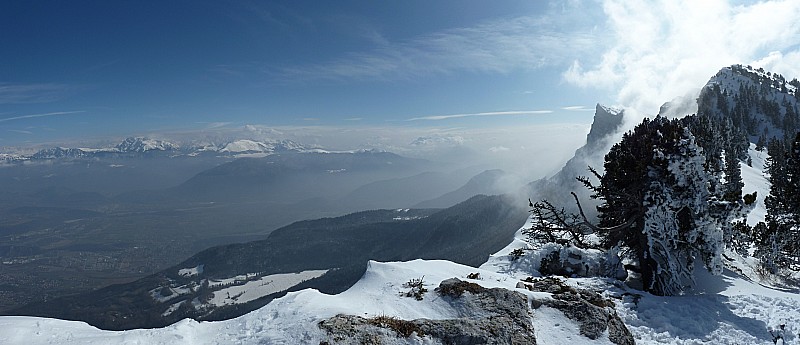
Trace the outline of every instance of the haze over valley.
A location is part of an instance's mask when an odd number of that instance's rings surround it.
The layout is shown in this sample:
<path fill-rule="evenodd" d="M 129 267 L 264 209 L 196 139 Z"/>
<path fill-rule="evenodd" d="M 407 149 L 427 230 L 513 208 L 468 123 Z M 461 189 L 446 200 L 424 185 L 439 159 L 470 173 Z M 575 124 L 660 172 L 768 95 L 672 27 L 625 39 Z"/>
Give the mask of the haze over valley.
<path fill-rule="evenodd" d="M 285 344 L 795 344 L 800 335 L 800 147 L 800 2 L 788 0 L 749 1 L 609 0 L 474 2 L 417 0 L 392 3 L 278 1 L 90 2 L 0 3 L 0 46 L 8 48 L 0 57 L 0 343 Z"/>

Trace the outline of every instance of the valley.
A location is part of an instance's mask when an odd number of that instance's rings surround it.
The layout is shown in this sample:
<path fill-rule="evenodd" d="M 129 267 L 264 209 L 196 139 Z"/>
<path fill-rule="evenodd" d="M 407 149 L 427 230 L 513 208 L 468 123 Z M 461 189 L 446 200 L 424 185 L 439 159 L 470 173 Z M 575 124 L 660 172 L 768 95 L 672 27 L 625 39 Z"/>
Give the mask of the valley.
<path fill-rule="evenodd" d="M 235 158 L 228 155 L 170 156 L 159 150 L 151 151 L 128 153 L 129 157 L 51 157 L 38 154 L 39 163 L 13 163 L 0 169 L 0 180 L 12 187 L 0 197 L 0 276 L 4 277 L 0 292 L 0 314 L 31 303 L 45 302 L 61 296 L 77 294 L 115 284 L 131 282 L 158 272 L 212 246 L 266 239 L 273 230 L 301 220 L 338 216 L 372 206 L 379 208 L 405 207 L 436 198 L 467 183 L 471 175 L 481 172 L 477 167 L 459 168 L 452 172 L 443 172 L 452 167 L 429 161 L 410 159 L 383 152 L 325 153 L 293 151 L 256 158 Z M 497 183 L 504 174 L 496 172 L 471 186 L 485 192 L 499 191 Z M 471 193 L 436 203 L 437 207 L 449 207 L 477 193 Z M 173 155 L 183 151 L 172 145 Z"/>
<path fill-rule="evenodd" d="M 599 345 L 800 345 L 800 24 L 799 0 L 691 0 L 323 1 L 36 1 L 0 1 L 0 278 L 0 345 L 256 345 Z"/>

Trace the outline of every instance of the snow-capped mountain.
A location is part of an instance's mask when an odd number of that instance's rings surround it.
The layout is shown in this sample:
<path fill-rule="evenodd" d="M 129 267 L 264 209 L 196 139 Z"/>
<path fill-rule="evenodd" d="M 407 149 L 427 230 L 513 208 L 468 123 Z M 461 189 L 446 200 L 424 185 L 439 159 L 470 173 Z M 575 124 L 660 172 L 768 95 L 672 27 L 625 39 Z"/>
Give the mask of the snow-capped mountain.
<path fill-rule="evenodd" d="M 222 153 L 241 154 L 270 154 L 278 152 L 299 151 L 297 152 L 304 151 L 306 147 L 289 140 L 279 140 L 258 141 L 244 139 L 240 140 L 235 140 L 224 145 L 218 152 Z"/>
<path fill-rule="evenodd" d="M 203 155 L 232 156 L 236 157 L 249 156 L 263 156 L 276 153 L 295 152 L 310 152 L 304 146 L 290 140 L 270 140 L 258 141 L 246 139 L 235 140 L 218 144 L 187 144 L 181 145 L 165 140 L 152 139 L 144 137 L 129 137 L 113 147 L 87 148 L 79 148 L 57 147 L 42 149 L 31 155 L 11 153 L 0 154 L 0 163 L 12 164 L 28 161 L 68 159 L 109 158 L 123 158 L 165 156 L 173 157 L 178 156 L 194 157 Z"/>
<path fill-rule="evenodd" d="M 115 147 L 118 152 L 133 152 L 142 153 L 150 151 L 171 151 L 178 150 L 179 146 L 167 141 L 161 140 L 151 139 L 140 137 L 128 137 Z"/>
<path fill-rule="evenodd" d="M 46 159 L 75 158 L 82 158 L 90 156 L 92 152 L 77 148 L 73 148 L 55 147 L 56 148 L 43 149 L 37 152 L 28 158 L 33 160 Z"/>
<path fill-rule="evenodd" d="M 797 79 L 788 81 L 781 75 L 748 66 L 734 65 L 722 69 L 710 79 L 701 92 L 698 104 L 698 113 L 710 113 L 729 118 L 734 126 L 744 129 L 751 142 L 766 141 L 774 137 L 783 138 L 786 133 L 791 137 L 800 129 L 800 94 L 798 90 L 800 83 Z"/>

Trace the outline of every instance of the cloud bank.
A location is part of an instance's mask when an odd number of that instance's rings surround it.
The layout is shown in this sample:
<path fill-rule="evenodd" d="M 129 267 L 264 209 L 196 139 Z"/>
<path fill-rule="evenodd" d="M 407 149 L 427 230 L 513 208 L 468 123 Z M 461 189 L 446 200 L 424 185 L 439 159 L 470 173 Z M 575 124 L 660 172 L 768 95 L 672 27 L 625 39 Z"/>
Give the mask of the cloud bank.
<path fill-rule="evenodd" d="M 563 74 L 564 79 L 572 84 L 584 87 L 596 87 L 616 93 L 616 103 L 628 109 L 627 113 L 638 114 L 636 121 L 643 116 L 656 114 L 661 104 L 691 92 L 692 96 L 722 67 L 739 63 L 761 67 L 782 74 L 787 78 L 800 77 L 800 6 L 800 1 L 792 0 L 760 2 L 746 5 L 735 5 L 725 0 L 681 1 L 605 0 L 602 8 L 607 16 L 607 28 L 614 36 L 613 42 L 598 55 L 599 59 L 585 58 L 577 59 Z"/>

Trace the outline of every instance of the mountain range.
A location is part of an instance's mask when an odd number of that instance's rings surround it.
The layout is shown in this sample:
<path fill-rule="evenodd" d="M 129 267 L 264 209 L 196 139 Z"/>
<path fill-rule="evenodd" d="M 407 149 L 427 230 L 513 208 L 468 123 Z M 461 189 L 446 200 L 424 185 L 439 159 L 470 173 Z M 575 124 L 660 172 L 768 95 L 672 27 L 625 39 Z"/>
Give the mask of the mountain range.
<path fill-rule="evenodd" d="M 150 157 L 167 156 L 165 157 L 211 155 L 237 157 L 244 156 L 261 156 L 278 153 L 295 152 L 307 152 L 319 149 L 311 149 L 290 140 L 266 140 L 258 141 L 246 139 L 241 139 L 218 143 L 191 143 L 183 145 L 176 144 L 169 141 L 140 137 L 128 137 L 113 147 L 82 148 L 55 147 L 42 149 L 32 154 L 12 153 L 0 154 L 0 163 L 11 164 L 18 164 L 24 162 L 32 162 L 62 159 L 120 158 Z"/>
<path fill-rule="evenodd" d="M 636 271 L 625 271 L 620 262 L 610 265 L 608 255 L 590 250 L 567 249 L 556 243 L 534 246 L 525 236 L 526 199 L 515 196 L 476 196 L 451 206 L 474 192 L 498 192 L 497 185 L 513 176 L 495 169 L 479 173 L 456 188 L 437 197 L 418 201 L 413 205 L 438 208 L 404 208 L 356 212 L 342 216 L 295 222 L 272 232 L 263 240 L 210 247 L 175 265 L 130 283 L 113 285 L 98 290 L 34 303 L 13 310 L 11 314 L 81 320 L 99 328 L 116 330 L 172 326 L 143 335 L 133 331 L 121 334 L 140 339 L 166 339 L 172 334 L 210 335 L 199 342 L 237 341 L 260 342 L 364 343 L 366 339 L 405 344 L 423 342 L 482 343 L 479 330 L 487 329 L 504 343 L 534 342 L 619 344 L 648 343 L 775 343 L 800 338 L 800 317 L 795 312 L 800 303 L 796 290 L 779 289 L 777 282 L 758 272 L 756 261 L 732 251 L 724 253 L 726 268 L 720 276 L 699 276 L 696 289 L 678 297 L 656 296 L 636 289 Z M 212 202 L 231 202 L 240 194 L 246 199 L 324 208 L 348 201 L 359 207 L 381 205 L 376 196 L 392 199 L 393 191 L 443 180 L 448 175 L 424 170 L 427 163 L 382 152 L 335 154 L 319 152 L 273 153 L 265 157 L 236 159 L 203 171 L 167 191 L 182 198 Z M 696 110 L 700 115 L 728 121 L 752 142 L 746 155 L 752 166 L 740 163 L 745 187 L 766 196 L 770 186 L 763 174 L 765 157 L 756 147 L 760 141 L 787 137 L 800 129 L 797 80 L 738 65 L 724 68 L 709 80 L 698 95 Z M 533 199 L 546 198 L 555 204 L 574 208 L 570 192 L 575 191 L 586 201 L 588 193 L 574 177 L 588 174 L 587 165 L 602 169 L 603 155 L 627 128 L 624 110 L 598 105 L 587 141 L 557 174 L 519 187 Z M 0 319 L 0 328 L 20 327 L 14 334 L 38 333 L 40 318 Z M 384 177 L 368 183 L 347 185 L 351 192 L 342 195 L 336 175 L 353 173 Z M 298 191 L 297 175 L 320 184 L 305 186 L 326 196 L 345 195 L 339 199 L 314 198 Z M 540 277 L 554 260 L 574 269 L 563 278 Z M 765 207 L 761 198 L 745 218 L 747 223 L 763 220 Z M 87 338 L 103 332 L 82 326 L 61 326 Z M 672 116 L 686 102 L 670 102 L 661 107 L 660 116 Z M 588 274 L 614 264 L 619 274 L 599 277 Z M 422 193 L 406 193 L 399 200 L 420 200 Z M 221 323 L 194 323 L 183 318 L 199 320 L 232 320 Z M 238 143 L 238 149 L 260 149 L 258 144 Z M 522 300 L 513 308 L 497 301 Z M 391 172 L 404 171 L 406 176 L 391 176 Z M 527 321 L 520 324 L 514 314 Z"/>

